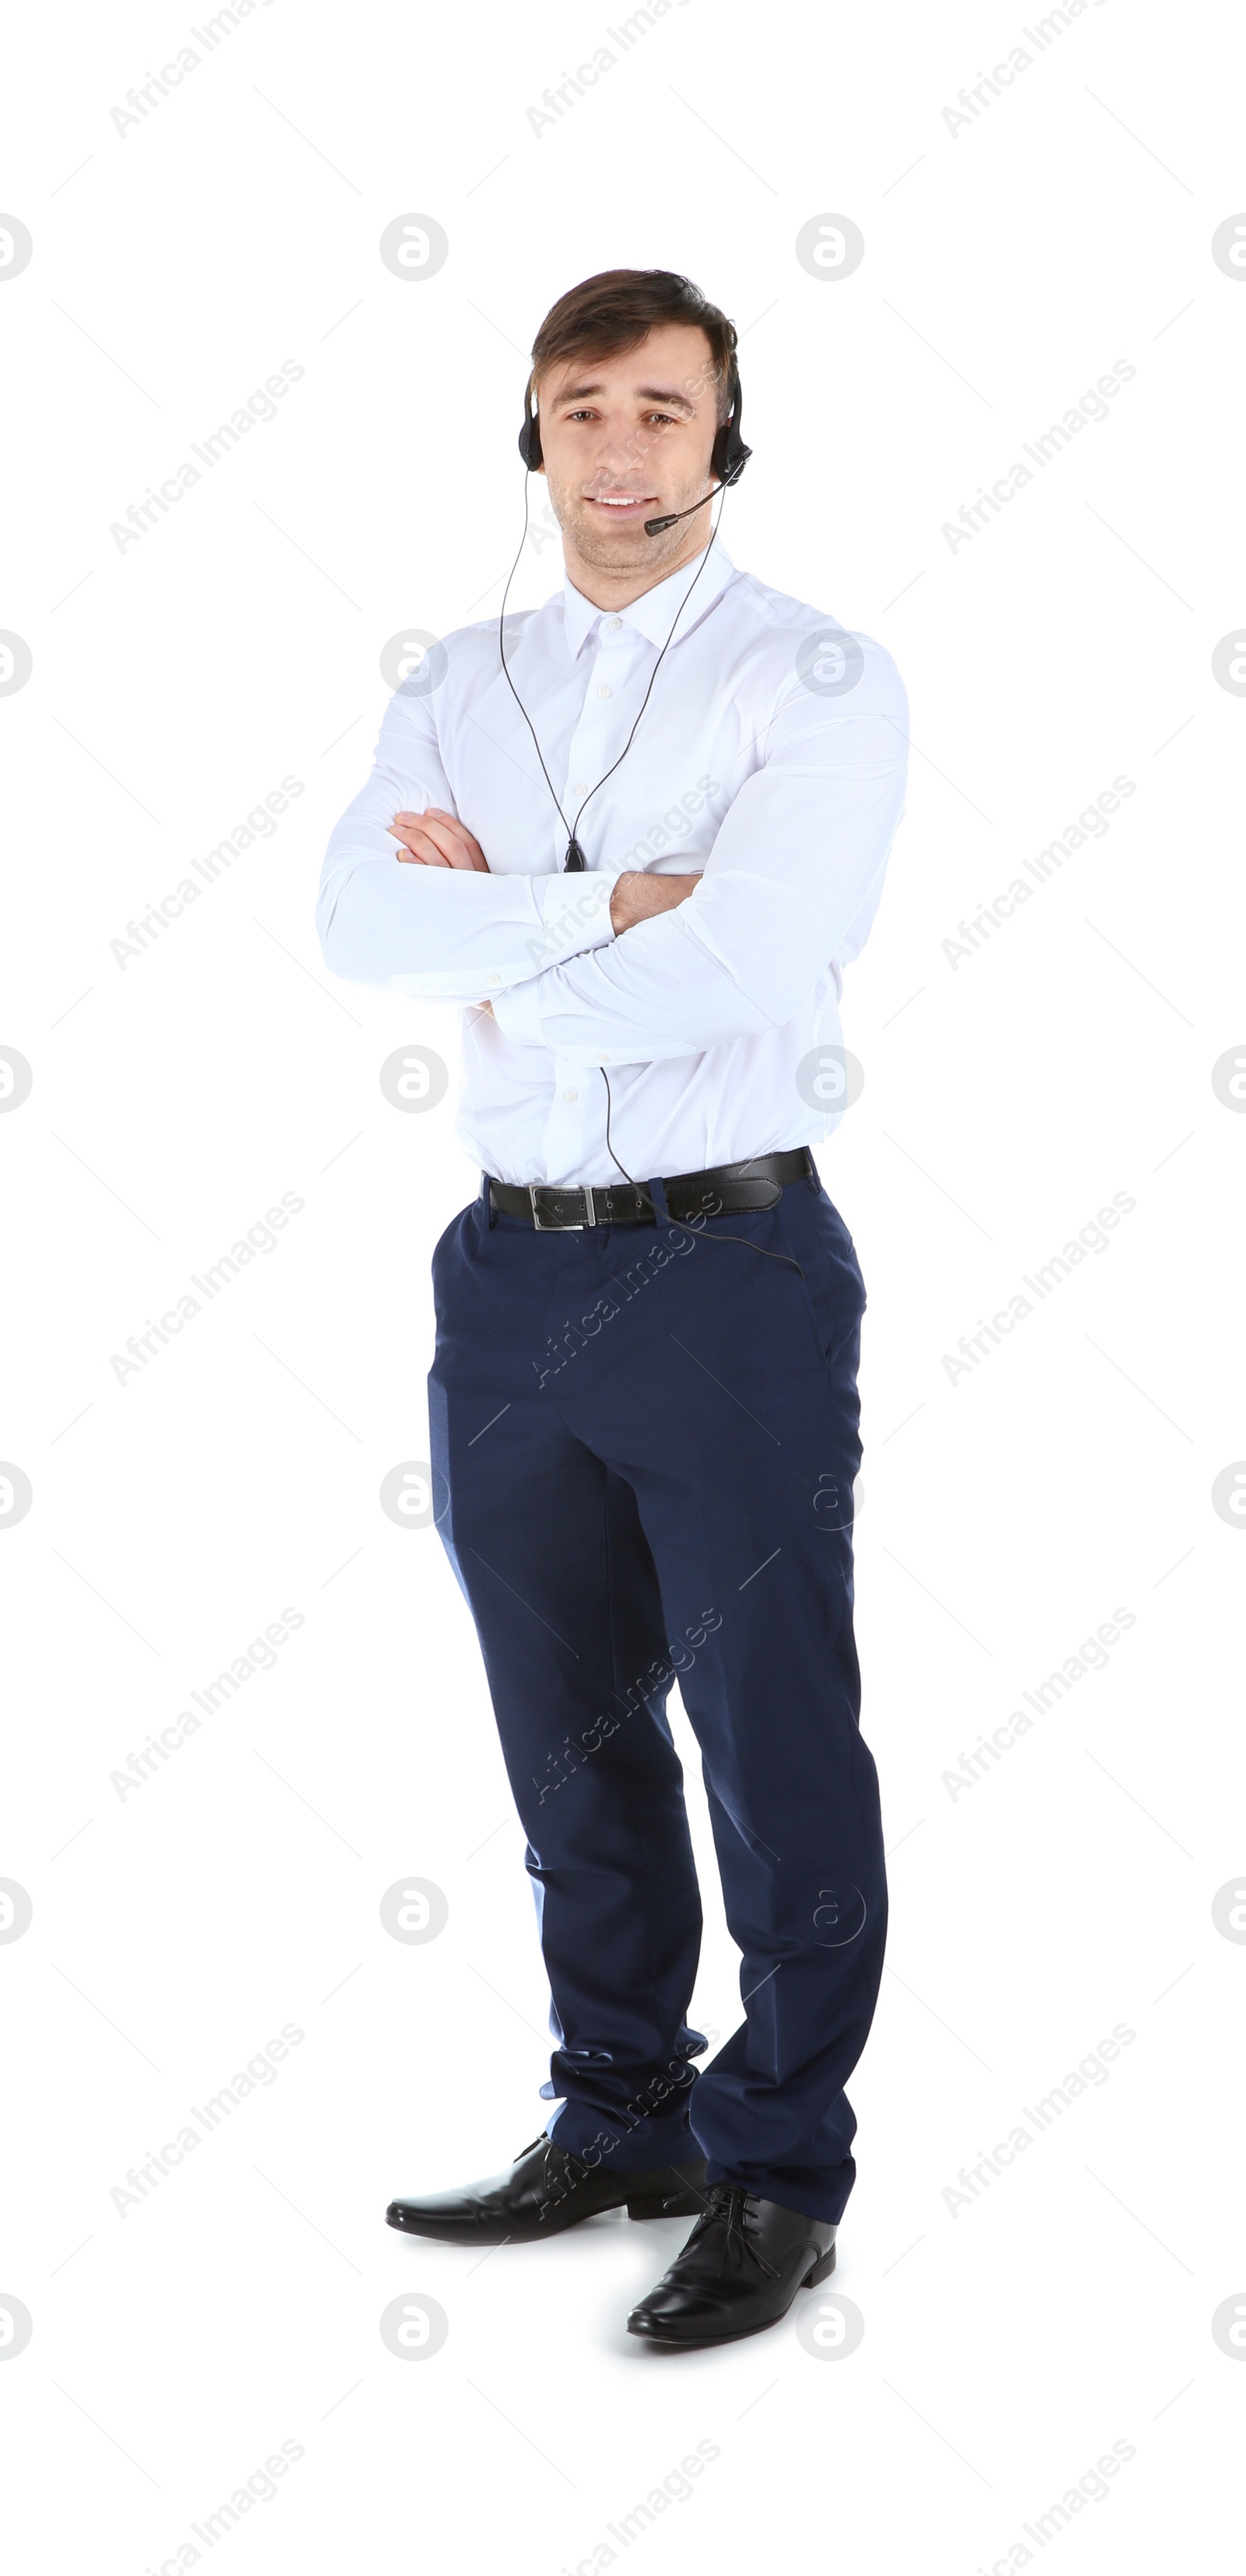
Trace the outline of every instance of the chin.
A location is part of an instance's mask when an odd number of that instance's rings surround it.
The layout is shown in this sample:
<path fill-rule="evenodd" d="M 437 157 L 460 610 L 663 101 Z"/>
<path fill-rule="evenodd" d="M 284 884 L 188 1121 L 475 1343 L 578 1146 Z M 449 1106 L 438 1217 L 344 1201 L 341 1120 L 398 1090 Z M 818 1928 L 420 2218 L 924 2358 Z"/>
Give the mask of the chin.
<path fill-rule="evenodd" d="M 660 561 L 670 549 L 671 530 L 656 538 L 646 535 L 643 520 L 614 529 L 593 518 L 586 524 L 576 522 L 573 532 L 574 544 L 582 560 L 600 569 L 629 569 L 641 563 Z M 664 505 L 654 502 L 651 515 L 660 515 Z"/>
<path fill-rule="evenodd" d="M 582 560 L 602 569 L 629 567 L 639 562 L 652 559 L 659 550 L 659 542 L 645 536 L 643 528 L 638 526 L 630 531 L 620 531 L 616 534 L 591 530 L 577 538 L 577 550 Z"/>

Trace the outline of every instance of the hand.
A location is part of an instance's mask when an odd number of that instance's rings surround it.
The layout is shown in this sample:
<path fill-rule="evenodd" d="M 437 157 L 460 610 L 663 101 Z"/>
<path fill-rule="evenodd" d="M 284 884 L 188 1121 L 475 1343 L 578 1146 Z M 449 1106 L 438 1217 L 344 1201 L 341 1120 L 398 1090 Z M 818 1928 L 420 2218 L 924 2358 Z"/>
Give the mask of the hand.
<path fill-rule="evenodd" d="M 429 807 L 423 814 L 403 811 L 395 816 L 388 830 L 401 844 L 396 854 L 400 861 L 488 873 L 488 863 L 478 843 L 462 823 L 445 811 Z"/>
<path fill-rule="evenodd" d="M 674 907 L 693 895 L 701 880 L 700 872 L 689 874 L 658 874 L 646 872 L 624 872 L 617 881 L 610 901 L 610 920 L 616 934 Z"/>

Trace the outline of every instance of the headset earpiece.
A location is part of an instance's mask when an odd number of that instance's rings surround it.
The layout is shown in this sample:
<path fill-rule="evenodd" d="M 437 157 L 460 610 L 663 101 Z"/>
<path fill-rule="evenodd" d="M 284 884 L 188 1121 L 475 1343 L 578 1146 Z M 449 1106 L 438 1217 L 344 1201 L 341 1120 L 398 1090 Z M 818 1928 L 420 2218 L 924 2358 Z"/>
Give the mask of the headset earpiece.
<path fill-rule="evenodd" d="M 531 472 L 539 470 L 543 462 L 539 422 L 531 407 L 531 382 L 524 395 L 524 421 L 518 439 L 519 452 L 527 470 Z"/>
<path fill-rule="evenodd" d="M 717 430 L 711 457 L 711 470 L 724 488 L 736 484 L 753 450 L 744 443 L 741 432 L 742 393 L 738 367 L 733 359 L 728 380 L 729 417 Z"/>

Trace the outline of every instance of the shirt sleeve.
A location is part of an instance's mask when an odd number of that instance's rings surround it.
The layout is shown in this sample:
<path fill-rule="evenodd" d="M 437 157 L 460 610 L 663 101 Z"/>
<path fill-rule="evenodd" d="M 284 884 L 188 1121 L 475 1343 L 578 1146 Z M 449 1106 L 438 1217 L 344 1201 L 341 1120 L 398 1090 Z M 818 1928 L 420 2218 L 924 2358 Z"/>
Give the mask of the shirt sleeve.
<path fill-rule="evenodd" d="M 786 1026 L 832 962 L 843 964 L 859 952 L 877 907 L 889 851 L 903 808 L 908 739 L 908 703 L 896 668 L 884 649 L 862 637 L 863 669 L 855 687 L 842 695 L 823 694 L 796 676 L 785 686 L 768 729 L 762 763 L 745 781 L 721 823 L 698 889 L 676 909 L 635 926 L 595 953 L 553 965 L 494 1006 L 498 1024 L 508 1038 L 548 1047 L 581 1064 L 654 1062 L 698 1054 L 716 1045 Z"/>
<path fill-rule="evenodd" d="M 325 963 L 340 977 L 430 999 L 476 1003 L 614 936 L 608 910 L 615 877 L 599 871 L 571 877 L 557 871 L 488 874 L 427 866 L 398 859 L 387 828 L 398 810 L 422 811 L 431 804 L 456 814 L 456 801 L 442 763 L 429 701 L 399 690 L 385 712 L 370 778 L 339 820 L 330 838 L 321 875 L 316 917 Z"/>

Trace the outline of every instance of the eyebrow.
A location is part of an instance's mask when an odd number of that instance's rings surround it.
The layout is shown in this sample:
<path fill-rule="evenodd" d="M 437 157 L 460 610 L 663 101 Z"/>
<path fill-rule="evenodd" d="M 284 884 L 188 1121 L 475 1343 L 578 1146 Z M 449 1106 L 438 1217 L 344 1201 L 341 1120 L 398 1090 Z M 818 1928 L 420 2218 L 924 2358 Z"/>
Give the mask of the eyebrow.
<path fill-rule="evenodd" d="M 681 394 L 669 389 L 642 387 L 637 389 L 637 397 L 642 400 L 655 402 L 677 409 L 691 416 L 695 407 Z M 558 407 L 579 402 L 602 392 L 603 386 L 598 382 L 571 388 L 559 394 L 557 401 Z"/>

